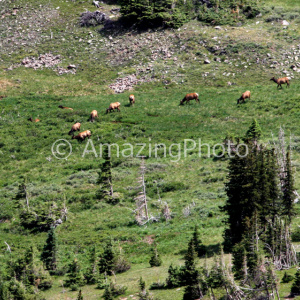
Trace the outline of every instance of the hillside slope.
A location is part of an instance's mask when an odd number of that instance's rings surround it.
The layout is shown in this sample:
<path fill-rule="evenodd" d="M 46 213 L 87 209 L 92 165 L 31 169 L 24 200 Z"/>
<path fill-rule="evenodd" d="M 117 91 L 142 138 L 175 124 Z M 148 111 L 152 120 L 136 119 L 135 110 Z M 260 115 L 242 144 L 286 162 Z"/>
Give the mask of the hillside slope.
<path fill-rule="evenodd" d="M 0 47 L 0 123 L 0 192 L 1 261 L 7 260 L 6 241 L 14 253 L 23 253 L 26 246 L 33 244 L 42 249 L 47 232 L 24 230 L 12 202 L 23 176 L 27 178 L 30 207 L 47 209 L 68 207 L 68 218 L 56 228 L 59 244 L 59 266 L 62 270 L 75 256 L 87 267 L 87 249 L 94 244 L 101 252 L 104 241 L 111 239 L 121 249 L 132 264 L 132 270 L 117 276 L 118 282 L 128 286 L 127 296 L 137 292 L 139 276 L 143 276 L 148 286 L 157 280 L 164 281 L 169 264 L 183 265 L 182 257 L 195 225 L 199 225 L 202 239 L 212 255 L 217 253 L 224 229 L 224 214 L 220 209 L 226 199 L 224 184 L 226 180 L 228 159 L 217 159 L 212 153 L 227 135 L 242 137 L 255 117 L 263 130 L 263 142 L 267 145 L 283 126 L 287 138 L 291 135 L 296 190 L 300 190 L 300 131 L 299 127 L 300 105 L 300 59 L 299 4 L 285 2 L 283 9 L 280 3 L 266 3 L 262 16 L 237 27 L 226 26 L 214 27 L 205 25 L 194 20 L 178 29 L 137 31 L 118 27 L 106 29 L 101 25 L 93 27 L 79 27 L 79 19 L 81 12 L 96 10 L 90 1 L 19 1 L 1 2 Z M 147 145 L 141 153 L 146 156 L 146 189 L 149 200 L 149 211 L 161 220 L 142 227 L 136 225 L 133 212 L 141 159 L 129 156 L 127 143 L 134 145 L 134 156 L 141 149 L 140 142 Z M 112 174 L 114 190 L 120 200 L 115 206 L 94 199 L 99 187 L 97 180 L 101 162 L 100 143 L 116 143 L 120 146 L 119 157 L 115 146 L 112 152 Z M 43 294 L 46 299 L 75 299 L 78 292 L 69 291 L 61 295 L 63 276 L 56 276 L 53 288 Z M 60 139 L 68 140 L 72 147 L 72 154 L 66 159 L 57 159 L 52 152 L 53 143 Z M 80 143 L 67 133 L 76 121 L 82 122 L 82 130 L 92 130 L 91 140 Z M 149 268 L 150 249 L 154 239 L 163 258 L 163 267 Z M 161 299 L 182 299 L 183 289 L 152 291 Z M 179 102 L 187 92 L 199 92 L 200 102 L 179 106 Z M 291 88 L 277 89 L 275 83 L 269 80 L 273 77 L 290 76 Z M 98 299 L 103 292 L 87 285 L 83 290 L 84 299 Z M 114 20 L 118 20 L 117 5 L 103 3 L 101 9 Z M 164 222 L 161 212 L 163 202 L 167 202 L 172 212 L 172 220 Z M 237 99 L 246 90 L 251 90 L 251 99 L 242 105 L 236 106 Z M 121 103 L 121 112 L 104 114 L 109 104 L 117 101 Z M 185 139 L 195 140 L 196 148 L 184 154 Z M 92 109 L 98 110 L 99 117 L 93 124 L 87 121 Z M 135 94 L 136 104 L 130 108 L 128 98 L 131 93 Z M 288 296 L 290 283 L 281 288 L 281 296 Z M 72 107 L 74 111 L 58 109 L 59 105 Z M 41 119 L 39 123 L 28 122 L 29 117 Z M 298 216 L 292 225 L 295 231 L 299 223 Z M 291 25 L 283 26 L 280 22 L 286 18 Z M 157 151 L 155 144 L 165 144 L 167 154 L 161 145 Z M 85 153 L 93 150 L 91 143 L 95 146 L 96 152 Z M 44 66 L 48 56 L 49 67 Z"/>

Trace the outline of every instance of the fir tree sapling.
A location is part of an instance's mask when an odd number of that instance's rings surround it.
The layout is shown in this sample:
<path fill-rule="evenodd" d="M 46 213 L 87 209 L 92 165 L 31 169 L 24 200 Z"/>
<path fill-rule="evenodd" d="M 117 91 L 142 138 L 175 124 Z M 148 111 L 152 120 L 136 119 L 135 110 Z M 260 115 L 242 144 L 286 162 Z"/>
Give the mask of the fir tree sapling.
<path fill-rule="evenodd" d="M 52 227 L 48 233 L 48 236 L 42 252 L 41 255 L 41 259 L 44 263 L 47 270 L 54 271 L 56 270 L 57 266 L 57 240 L 55 230 L 56 229 Z"/>
<path fill-rule="evenodd" d="M 162 262 L 161 258 L 160 257 L 158 252 L 157 247 L 155 244 L 154 247 L 152 249 L 152 254 L 149 262 L 151 267 L 156 267 L 161 266 Z"/>

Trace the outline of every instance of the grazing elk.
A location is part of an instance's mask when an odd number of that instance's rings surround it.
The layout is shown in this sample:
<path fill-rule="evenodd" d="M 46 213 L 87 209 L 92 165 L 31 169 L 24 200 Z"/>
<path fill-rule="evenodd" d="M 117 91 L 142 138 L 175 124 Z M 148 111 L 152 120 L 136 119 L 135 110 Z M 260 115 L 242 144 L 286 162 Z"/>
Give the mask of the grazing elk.
<path fill-rule="evenodd" d="M 27 120 L 33 122 L 37 123 L 35 122 L 40 122 L 40 119 L 36 118 L 37 119 L 32 119 L 32 117 L 31 117 Z"/>
<path fill-rule="evenodd" d="M 67 107 L 61 105 L 57 106 L 62 109 L 66 109 L 73 110 L 73 108 Z"/>
<path fill-rule="evenodd" d="M 89 121 L 92 122 L 94 122 L 95 118 L 98 118 L 98 114 L 96 110 L 93 110 L 90 115 Z"/>
<path fill-rule="evenodd" d="M 194 100 L 194 98 L 196 102 L 200 103 L 199 98 L 199 97 L 198 93 L 188 93 L 190 94 L 186 94 L 186 96 L 180 101 L 180 105 L 183 105 L 185 101 L 186 102 L 188 103 L 190 100 Z"/>
<path fill-rule="evenodd" d="M 120 113 L 120 105 L 122 105 L 118 102 L 114 102 L 116 103 L 112 103 L 108 106 L 110 107 L 106 110 L 106 114 L 109 112 L 114 111 L 116 108 Z"/>
<path fill-rule="evenodd" d="M 241 103 L 241 101 L 245 102 L 245 99 L 248 98 L 250 99 L 251 94 L 250 91 L 246 91 L 246 93 L 245 91 L 237 101 L 237 104 Z"/>
<path fill-rule="evenodd" d="M 239 18 L 239 7 L 237 6 L 236 8 L 231 10 L 231 11 L 233 15 L 233 17 L 235 20 Z"/>
<path fill-rule="evenodd" d="M 76 131 L 80 131 L 81 123 L 78 122 L 74 124 L 68 134 L 71 135 L 72 133 Z"/>
<path fill-rule="evenodd" d="M 129 97 L 129 99 L 130 105 L 134 105 L 135 103 L 135 97 L 132 93 Z"/>
<path fill-rule="evenodd" d="M 274 77 L 273 77 L 269 80 L 271 81 L 275 81 L 273 82 L 277 83 L 277 89 L 280 85 L 281 88 L 283 87 L 281 85 L 283 84 L 287 84 L 287 86 L 288 88 L 290 84 L 289 83 L 289 78 L 287 77 L 285 77 L 277 79 Z"/>
<path fill-rule="evenodd" d="M 72 139 L 77 139 L 78 141 L 82 141 L 86 139 L 84 138 L 89 138 L 91 136 L 91 132 L 89 130 L 85 130 L 87 131 L 84 131 L 75 136 L 73 134 Z"/>

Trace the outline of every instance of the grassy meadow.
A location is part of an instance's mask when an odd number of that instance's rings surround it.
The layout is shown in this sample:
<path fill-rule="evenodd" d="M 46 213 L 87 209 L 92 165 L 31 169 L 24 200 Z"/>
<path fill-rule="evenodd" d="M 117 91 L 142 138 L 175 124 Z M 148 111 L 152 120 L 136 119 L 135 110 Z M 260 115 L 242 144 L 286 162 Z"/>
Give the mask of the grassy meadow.
<path fill-rule="evenodd" d="M 41 4 L 54 15 L 36 32 L 36 44 L 31 44 L 24 35 L 24 48 L 17 41 L 9 42 L 12 33 L 0 25 L 4 48 L 0 49 L 0 95 L 4 96 L 0 101 L 0 263 L 8 258 L 4 241 L 8 243 L 14 253 L 22 253 L 27 246 L 34 245 L 41 251 L 47 236 L 46 232 L 32 232 L 21 227 L 12 205 L 12 199 L 16 195 L 21 176 L 26 176 L 28 184 L 29 204 L 32 208 L 42 204 L 62 206 L 64 202 L 68 210 L 67 220 L 57 227 L 59 267 L 64 268 L 75 256 L 86 268 L 88 249 L 95 244 L 99 253 L 105 241 L 112 239 L 116 247 L 121 249 L 133 266 L 130 270 L 117 276 L 117 283 L 126 285 L 128 289 L 125 296 L 129 299 L 138 291 L 138 280 L 142 275 L 148 288 L 153 282 L 164 281 L 170 264 L 182 265 L 185 251 L 195 225 L 199 226 L 202 240 L 209 250 L 208 265 L 212 264 L 223 238 L 225 214 L 219 209 L 226 201 L 225 187 L 228 159 L 213 157 L 213 149 L 219 150 L 226 136 L 243 137 L 255 117 L 263 130 L 262 142 L 272 147 L 273 139 L 277 140 L 279 129 L 283 128 L 288 142 L 293 146 L 292 157 L 296 190 L 300 191 L 300 92 L 299 73 L 293 72 L 290 88 L 277 89 L 271 77 L 284 75 L 282 71 L 289 68 L 289 64 L 271 69 L 268 64 L 255 64 L 257 57 L 261 60 L 269 53 L 279 61 L 284 61 L 283 52 L 300 45 L 299 16 L 294 16 L 286 30 L 277 22 L 272 25 L 265 18 L 281 13 L 285 16 L 300 12 L 299 1 L 264 1 L 266 11 L 262 19 L 248 21 L 241 27 L 225 27 L 220 31 L 193 20 L 176 31 L 129 33 L 125 31 L 104 32 L 98 27 L 82 28 L 78 26 L 78 15 L 86 9 L 93 10 L 90 1 L 19 1 L 5 4 L 8 11 L 13 6 L 25 7 L 22 13 L 27 19 Z M 141 153 L 146 157 L 146 186 L 150 212 L 154 217 L 161 214 L 160 200 L 169 204 L 173 218 L 167 222 L 163 220 L 139 227 L 134 221 L 135 198 L 141 160 L 136 156 L 142 142 L 147 145 Z M 112 147 L 112 170 L 114 191 L 122 201 L 115 206 L 95 200 L 99 167 L 101 162 L 100 147 L 102 143 L 119 144 L 119 158 L 116 147 Z M 36 56 L 49 52 L 62 56 L 62 67 L 72 63 L 77 66 L 77 73 L 58 76 L 53 69 L 33 69 L 20 66 L 8 69 L 28 56 Z M 116 94 L 108 87 L 116 79 L 136 72 L 138 68 L 150 65 L 152 69 L 153 81 L 134 86 L 134 90 Z M 78 293 L 62 287 L 64 276 L 55 276 L 52 289 L 41 293 L 46 300 L 76 299 Z M 162 39 L 162 35 L 175 41 L 170 46 L 173 59 L 160 58 L 153 60 L 147 50 L 156 49 L 155 39 Z M 68 141 L 72 147 L 72 154 L 66 159 L 57 159 L 50 148 L 59 138 Z M 81 130 L 91 130 L 91 139 L 80 143 L 67 134 L 75 122 L 82 122 Z M 153 294 L 162 300 L 181 300 L 184 288 L 171 290 L 153 290 Z M 157 243 L 164 264 L 160 267 L 151 269 L 148 262 L 153 241 Z M 103 291 L 87 285 L 82 288 L 84 299 L 99 299 Z M 21 28 L 26 31 L 30 27 L 28 23 L 17 23 L 19 17 L 9 16 L 5 19 L 12 30 Z M 180 100 L 189 92 L 199 93 L 200 104 L 193 102 L 179 107 Z M 129 49 L 133 58 L 114 63 L 114 55 L 122 55 L 119 44 Z M 216 45 L 227 50 L 227 55 L 220 54 L 221 62 L 214 61 L 215 54 L 207 49 Z M 131 46 L 140 38 L 154 40 L 148 49 Z M 121 102 L 121 111 L 104 114 L 110 102 Z M 235 104 L 245 90 L 251 90 L 251 99 L 240 105 Z M 195 140 L 196 148 L 184 154 L 185 139 Z M 279 285 L 281 298 L 289 295 L 291 283 Z M 95 108 L 100 116 L 94 123 L 88 122 L 89 114 Z M 299 204 L 296 204 L 297 215 L 291 228 L 296 231 L 299 225 Z M 135 94 L 136 104 L 130 108 L 128 98 L 131 93 Z M 107 13 L 117 4 L 102 4 Z M 127 143 L 134 145 L 133 157 L 122 157 L 131 155 Z M 41 119 L 38 123 L 28 122 L 29 117 Z M 73 111 L 59 109 L 59 105 L 71 107 Z M 156 151 L 156 144 L 165 144 L 166 156 L 162 146 Z M 189 205 L 191 214 L 185 216 L 184 211 Z M 209 58 L 212 64 L 203 64 L 204 58 Z M 231 255 L 226 253 L 226 261 L 230 263 Z M 216 294 L 219 300 L 223 296 L 221 292 Z M 296 268 L 289 270 L 292 275 L 296 272 Z M 279 278 L 283 277 L 283 271 L 279 271 Z M 60 152 L 69 150 L 62 146 Z M 198 265 L 205 265 L 201 258 Z M 97 155 L 92 152 L 94 144 Z"/>

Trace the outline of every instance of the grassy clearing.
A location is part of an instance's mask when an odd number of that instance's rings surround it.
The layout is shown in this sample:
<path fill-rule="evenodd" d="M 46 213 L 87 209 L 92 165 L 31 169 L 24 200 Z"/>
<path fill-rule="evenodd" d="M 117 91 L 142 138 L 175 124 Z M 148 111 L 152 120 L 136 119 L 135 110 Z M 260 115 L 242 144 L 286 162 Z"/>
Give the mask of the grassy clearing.
<path fill-rule="evenodd" d="M 47 235 L 41 232 L 32 233 L 20 228 L 10 202 L 16 193 L 20 175 L 26 175 L 29 183 L 30 205 L 61 203 L 66 199 L 69 211 L 68 220 L 57 228 L 59 244 L 59 265 L 64 267 L 75 255 L 86 267 L 86 253 L 89 246 L 95 244 L 100 251 L 105 240 L 111 238 L 121 247 L 132 264 L 132 270 L 117 276 L 118 283 L 128 285 L 127 295 L 137 293 L 137 280 L 142 274 L 148 287 L 154 281 L 165 279 L 169 263 L 182 264 L 182 258 L 195 224 L 199 225 L 203 242 L 210 248 L 211 255 L 215 254 L 222 239 L 224 216 L 219 209 L 227 198 L 224 189 L 228 161 L 208 157 L 207 146 L 202 145 L 200 158 L 198 148 L 188 152 L 187 158 L 183 157 L 184 139 L 193 139 L 211 147 L 223 140 L 227 135 L 244 136 L 253 118 L 257 119 L 263 131 L 263 142 L 267 144 L 282 126 L 288 137 L 291 133 L 294 147 L 293 156 L 296 189 L 300 188 L 300 144 L 299 119 L 300 88 L 298 73 L 294 73 L 290 89 L 277 90 L 275 83 L 268 81 L 273 75 L 280 76 L 290 67 L 290 62 L 272 70 L 268 64 L 256 63 L 257 58 L 264 59 L 269 52 L 274 60 L 285 61 L 281 56 L 283 52 L 299 43 L 298 18 L 293 18 L 288 29 L 283 29 L 279 22 L 265 22 L 265 17 L 280 13 L 279 5 L 285 8 L 283 18 L 300 8 L 296 1 L 266 2 L 269 12 L 260 19 L 249 22 L 241 27 L 225 27 L 220 31 L 193 21 L 176 31 L 135 33 L 99 32 L 100 27 L 79 29 L 76 18 L 86 9 L 95 10 L 89 1 L 73 2 L 51 1 L 26 1 L 29 8 L 36 8 L 41 4 L 59 12 L 52 22 L 40 30 L 43 36 L 36 45 L 26 44 L 24 50 L 8 51 L 1 50 L 0 95 L 8 96 L 0 100 L 0 182 L 1 228 L 0 245 L 7 241 L 15 252 L 22 252 L 27 244 L 36 244 L 40 251 Z M 98 155 L 100 142 L 118 143 L 121 151 L 127 148 L 124 143 L 147 143 L 143 154 L 149 157 L 149 146 L 152 156 L 147 158 L 147 190 L 151 212 L 157 216 L 160 212 L 158 190 L 162 201 L 167 201 L 175 217 L 169 223 L 162 221 L 140 228 L 134 224 L 133 203 L 140 159 L 117 157 L 115 148 L 112 152 L 114 191 L 120 194 L 121 204 L 114 206 L 95 201 L 97 173 L 101 159 L 90 153 L 82 157 L 87 141 L 79 143 L 67 134 L 75 121 L 82 121 L 82 130 L 91 130 L 93 143 Z M 76 75 L 58 76 L 52 69 L 36 70 L 19 67 L 9 71 L 5 69 L 27 57 L 49 52 L 62 55 L 64 68 L 72 62 L 78 66 Z M 132 91 L 114 95 L 108 87 L 116 78 L 134 73 L 139 66 L 152 64 L 155 81 L 135 87 L 136 105 L 129 108 L 128 96 Z M 66 160 L 57 160 L 52 156 L 51 145 L 58 139 L 66 139 L 71 143 L 74 153 Z M 62 295 L 62 277 L 56 277 L 53 288 L 44 294 L 46 299 L 74 299 L 78 293 L 67 291 Z M 154 239 L 163 258 L 163 267 L 149 269 L 150 247 L 148 239 Z M 154 61 L 151 56 L 153 48 L 162 53 L 157 41 L 163 38 L 170 44 L 171 60 L 161 56 Z M 182 289 L 153 291 L 161 299 L 182 299 Z M 194 103 L 179 107 L 180 101 L 186 93 L 196 91 L 200 96 L 200 105 Z M 86 299 L 98 299 L 102 292 L 91 286 L 85 286 L 82 293 Z M 121 102 L 121 113 L 104 114 L 110 102 Z M 248 88 L 251 92 L 251 100 L 237 107 L 236 100 Z M 159 159 L 154 157 L 155 144 L 166 144 L 167 158 L 163 157 L 163 147 L 158 150 Z M 98 110 L 99 118 L 95 123 L 86 122 L 92 109 Z M 129 54 L 125 61 L 115 61 L 115 57 L 123 57 L 120 47 L 125 47 Z M 183 216 L 183 209 L 192 203 L 196 203 L 189 217 Z M 281 288 L 281 296 L 288 296 L 290 284 L 283 284 Z M 136 47 L 137 40 L 148 40 L 152 42 L 143 48 Z M 72 107 L 74 111 L 62 111 L 57 105 Z M 16 18 L 8 16 L 6 20 L 13 27 Z M 39 123 L 27 122 L 29 117 L 42 119 Z M 114 5 L 104 4 L 104 9 L 107 14 Z M 210 50 L 216 46 L 220 48 L 217 56 Z M 203 65 L 204 58 L 210 58 L 211 64 Z M 295 218 L 293 229 L 299 225 L 299 218 Z M 25 1 L 15 1 L 14 5 L 24 5 Z M 178 144 L 172 148 L 173 152 L 168 153 L 172 144 Z M 24 31 L 30 24 L 23 23 Z M 213 61 L 219 56 L 221 62 Z M 177 153 L 181 146 L 181 156 Z M 134 155 L 141 147 L 137 146 Z"/>

